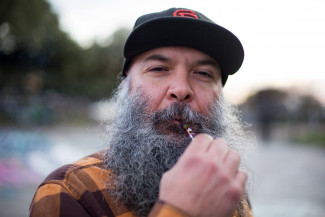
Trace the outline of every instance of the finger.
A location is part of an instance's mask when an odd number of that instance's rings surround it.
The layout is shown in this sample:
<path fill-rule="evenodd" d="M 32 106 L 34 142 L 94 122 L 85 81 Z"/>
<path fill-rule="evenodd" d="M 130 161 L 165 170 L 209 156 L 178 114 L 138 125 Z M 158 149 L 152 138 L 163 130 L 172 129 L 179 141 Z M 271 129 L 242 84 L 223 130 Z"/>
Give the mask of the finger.
<path fill-rule="evenodd" d="M 206 151 L 210 145 L 210 144 L 213 140 L 214 139 L 210 136 L 206 134 L 198 134 L 200 135 L 196 135 L 192 142 L 189 145 L 185 151 L 184 154 L 185 155 L 193 153 L 202 153 L 206 152 Z"/>
<path fill-rule="evenodd" d="M 226 202 L 225 204 L 229 204 L 227 205 L 230 206 L 237 204 L 238 201 L 245 191 L 245 186 L 247 178 L 247 176 L 245 172 L 240 170 L 238 170 L 234 180 L 233 181 L 227 190 L 225 198 Z"/>
<path fill-rule="evenodd" d="M 243 187 L 244 187 L 248 178 L 247 173 L 245 171 L 241 170 L 237 170 L 235 177 L 236 182 L 239 183 L 240 186 Z"/>
<path fill-rule="evenodd" d="M 229 149 L 227 144 L 223 139 L 219 138 L 216 139 L 212 141 L 214 142 L 211 142 L 209 147 L 208 148 L 207 152 L 211 157 L 215 159 L 219 162 L 223 162 L 225 157 L 227 154 Z"/>
<path fill-rule="evenodd" d="M 240 162 L 240 157 L 239 153 L 233 150 L 229 150 L 226 155 L 224 161 L 224 166 L 226 170 L 230 173 L 233 178 L 237 173 Z"/>

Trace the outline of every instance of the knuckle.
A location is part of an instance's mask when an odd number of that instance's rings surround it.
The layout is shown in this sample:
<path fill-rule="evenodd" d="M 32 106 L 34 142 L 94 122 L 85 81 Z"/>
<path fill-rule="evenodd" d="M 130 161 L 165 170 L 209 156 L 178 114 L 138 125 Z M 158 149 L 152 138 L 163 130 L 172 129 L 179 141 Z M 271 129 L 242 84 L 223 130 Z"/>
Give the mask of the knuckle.
<path fill-rule="evenodd" d="M 213 139 L 213 137 L 207 134 L 206 134 L 200 133 L 202 134 L 199 134 L 196 136 L 195 137 L 196 140 L 201 139 L 206 139 L 212 141 Z"/>
<path fill-rule="evenodd" d="M 239 199 L 242 194 L 243 190 L 243 187 L 241 185 L 237 184 L 232 184 L 229 189 L 229 196 L 233 199 Z"/>
<path fill-rule="evenodd" d="M 219 167 L 215 162 L 211 161 L 206 161 L 205 164 L 205 168 L 209 171 L 213 173 L 215 173 L 219 171 Z"/>
<path fill-rule="evenodd" d="M 223 171 L 219 171 L 219 178 L 220 182 L 225 184 L 230 182 L 230 177 L 227 173 Z"/>
<path fill-rule="evenodd" d="M 184 165 L 186 168 L 197 167 L 201 165 L 202 165 L 202 162 L 203 164 L 205 160 L 198 154 L 193 154 L 189 156 L 185 159 L 184 160 Z"/>
<path fill-rule="evenodd" d="M 204 144 L 208 144 L 212 142 L 213 142 L 213 137 L 207 134 L 198 134 L 194 137 L 193 142 L 194 143 L 198 145 Z"/>
<path fill-rule="evenodd" d="M 228 147 L 227 143 L 226 142 L 223 138 L 216 138 L 214 141 L 219 145 Z"/>
<path fill-rule="evenodd" d="M 225 145 L 226 142 L 223 138 L 219 137 L 218 137 L 214 140 L 221 143 L 224 143 Z"/>
<path fill-rule="evenodd" d="M 230 149 L 229 154 L 231 158 L 234 162 L 240 162 L 240 160 L 241 158 L 239 153 L 233 150 L 231 150 Z"/>
<path fill-rule="evenodd" d="M 201 163 L 203 159 L 202 158 L 201 156 L 197 154 L 194 154 L 192 155 L 187 158 L 187 162 L 190 163 L 195 163 L 193 164 L 200 163 Z"/>
<path fill-rule="evenodd" d="M 199 169 L 199 168 L 203 171 L 208 172 L 206 173 L 216 174 L 220 172 L 223 173 L 223 172 L 221 169 L 219 164 L 218 164 L 214 161 L 210 159 L 208 159 L 203 156 L 197 154 L 188 157 L 185 163 L 185 167 L 193 167 Z"/>

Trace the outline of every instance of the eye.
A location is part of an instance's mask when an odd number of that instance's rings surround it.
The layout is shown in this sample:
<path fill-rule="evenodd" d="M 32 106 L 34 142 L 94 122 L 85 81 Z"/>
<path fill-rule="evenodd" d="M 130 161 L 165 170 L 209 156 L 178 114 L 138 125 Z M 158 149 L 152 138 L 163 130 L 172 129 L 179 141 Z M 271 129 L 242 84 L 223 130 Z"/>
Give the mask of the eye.
<path fill-rule="evenodd" d="M 168 71 L 169 70 L 163 67 L 152 67 L 154 68 L 150 68 L 149 71 L 158 72 Z"/>
<path fill-rule="evenodd" d="M 198 71 L 195 73 L 201 76 L 209 78 L 213 78 L 213 75 L 212 77 L 211 73 L 204 71 Z"/>

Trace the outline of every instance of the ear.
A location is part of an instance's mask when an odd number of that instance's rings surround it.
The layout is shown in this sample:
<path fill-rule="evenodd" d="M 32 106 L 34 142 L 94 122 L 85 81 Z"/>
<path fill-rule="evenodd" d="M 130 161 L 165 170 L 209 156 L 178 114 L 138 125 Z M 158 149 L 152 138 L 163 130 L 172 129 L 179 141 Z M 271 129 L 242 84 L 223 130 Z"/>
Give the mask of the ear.
<path fill-rule="evenodd" d="M 130 70 L 129 69 L 125 71 L 126 78 L 129 74 Z"/>

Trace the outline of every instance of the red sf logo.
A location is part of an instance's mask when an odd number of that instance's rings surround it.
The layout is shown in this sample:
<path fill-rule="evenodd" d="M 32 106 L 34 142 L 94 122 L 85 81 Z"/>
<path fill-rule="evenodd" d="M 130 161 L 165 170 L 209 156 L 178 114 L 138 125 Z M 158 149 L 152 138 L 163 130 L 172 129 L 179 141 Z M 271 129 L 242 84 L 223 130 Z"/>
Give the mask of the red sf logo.
<path fill-rule="evenodd" d="M 178 10 L 174 12 L 173 15 L 175 17 L 185 17 L 198 19 L 198 17 L 193 11 L 189 10 Z"/>

